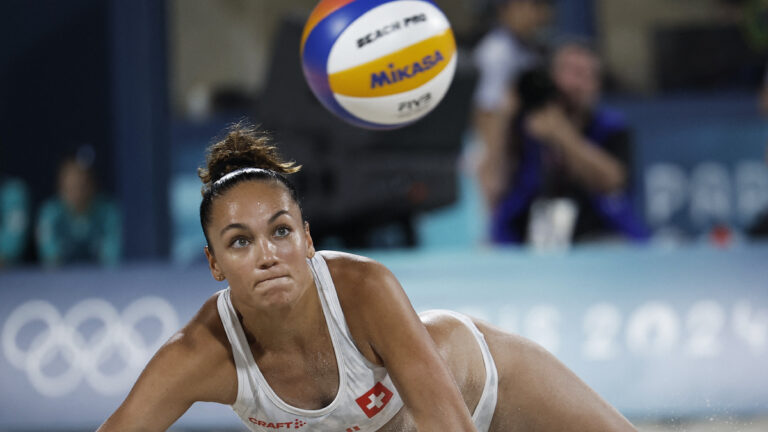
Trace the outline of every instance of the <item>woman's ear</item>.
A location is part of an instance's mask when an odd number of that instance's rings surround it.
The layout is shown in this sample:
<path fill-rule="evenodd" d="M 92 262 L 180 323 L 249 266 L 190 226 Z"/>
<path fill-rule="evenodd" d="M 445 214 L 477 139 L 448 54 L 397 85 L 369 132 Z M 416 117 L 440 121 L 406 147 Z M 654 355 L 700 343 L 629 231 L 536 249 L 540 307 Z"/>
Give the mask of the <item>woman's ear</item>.
<path fill-rule="evenodd" d="M 210 270 L 212 275 L 215 280 L 220 281 L 226 280 L 223 272 L 219 268 L 214 254 L 212 250 L 209 246 L 205 246 L 204 249 L 205 254 L 208 261 Z"/>
<path fill-rule="evenodd" d="M 305 237 L 307 244 L 307 258 L 313 258 L 316 252 L 314 246 L 313 241 L 310 234 L 309 224 L 306 220 L 304 223 L 304 229 Z"/>

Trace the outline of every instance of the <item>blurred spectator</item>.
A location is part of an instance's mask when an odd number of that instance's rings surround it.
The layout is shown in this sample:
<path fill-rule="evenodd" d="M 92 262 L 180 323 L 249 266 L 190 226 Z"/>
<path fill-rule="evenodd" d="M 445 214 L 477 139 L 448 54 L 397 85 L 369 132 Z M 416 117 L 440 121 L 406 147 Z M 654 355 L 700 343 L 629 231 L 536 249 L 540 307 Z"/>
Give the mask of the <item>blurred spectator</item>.
<path fill-rule="evenodd" d="M 19 262 L 23 256 L 27 242 L 30 223 L 29 198 L 26 186 L 21 180 L 13 178 L 0 178 L 0 267 L 10 266 Z"/>
<path fill-rule="evenodd" d="M 551 13 L 550 2 L 541 0 L 496 0 L 492 2 L 496 8 L 497 24 L 478 44 L 474 53 L 474 60 L 479 73 L 474 99 L 475 108 L 474 125 L 482 144 L 477 167 L 478 181 L 487 204 L 492 208 L 498 201 L 506 186 L 505 180 L 512 169 L 508 164 L 508 134 L 509 126 L 517 111 L 518 104 L 515 86 L 517 78 L 522 71 L 531 68 L 539 63 L 540 54 L 535 42 L 537 34 L 549 21 Z"/>
<path fill-rule="evenodd" d="M 121 223 L 117 206 L 104 197 L 97 195 L 92 171 L 89 163 L 78 157 L 67 157 L 60 165 L 58 176 L 58 196 L 45 201 L 41 208 L 37 224 L 37 243 L 39 256 L 44 264 L 51 266 L 82 262 L 93 262 L 108 265 L 115 265 L 120 258 L 121 240 Z"/>
<path fill-rule="evenodd" d="M 647 239 L 649 232 L 634 210 L 628 193 L 632 150 L 629 128 L 620 114 L 598 106 L 601 90 L 601 63 L 595 52 L 585 43 L 569 42 L 562 45 L 554 52 L 549 70 L 530 71 L 521 76 L 518 88 L 521 109 L 512 127 L 513 146 L 510 155 L 517 167 L 498 206 L 494 209 L 491 225 L 493 242 L 502 243 L 540 242 L 544 239 L 558 239 L 556 243 L 620 236 L 632 239 Z"/>

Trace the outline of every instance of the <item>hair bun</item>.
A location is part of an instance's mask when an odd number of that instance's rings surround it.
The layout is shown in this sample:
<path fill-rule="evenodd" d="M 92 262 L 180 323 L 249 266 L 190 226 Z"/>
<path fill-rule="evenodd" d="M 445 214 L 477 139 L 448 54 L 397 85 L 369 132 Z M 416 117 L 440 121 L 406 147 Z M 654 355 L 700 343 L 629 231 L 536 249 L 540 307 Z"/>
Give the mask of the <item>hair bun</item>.
<path fill-rule="evenodd" d="M 277 151 L 276 147 L 272 145 L 269 135 L 253 126 L 240 123 L 236 123 L 228 128 L 226 136 L 222 139 L 209 147 L 206 157 L 206 166 L 198 169 L 198 174 L 203 183 L 208 184 L 215 182 L 232 171 L 250 167 L 270 170 L 280 174 L 290 174 L 299 171 L 301 167 L 296 165 L 294 161 L 284 161 Z"/>

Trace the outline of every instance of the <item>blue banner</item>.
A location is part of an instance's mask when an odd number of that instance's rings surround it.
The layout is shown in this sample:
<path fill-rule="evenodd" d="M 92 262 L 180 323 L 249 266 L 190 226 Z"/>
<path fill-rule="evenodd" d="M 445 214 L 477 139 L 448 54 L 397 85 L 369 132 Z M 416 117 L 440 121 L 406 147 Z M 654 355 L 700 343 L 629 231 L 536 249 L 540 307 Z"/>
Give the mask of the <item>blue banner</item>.
<path fill-rule="evenodd" d="M 462 311 L 538 341 L 557 356 L 606 399 L 631 418 L 754 413 L 768 413 L 768 286 L 768 245 L 719 250 L 702 247 L 679 250 L 610 248 L 578 249 L 565 254 L 535 255 L 517 249 L 445 252 L 381 253 L 373 257 L 388 265 L 399 278 L 417 310 L 444 308 Z M 196 312 L 202 303 L 224 285 L 213 281 L 206 267 L 182 268 L 163 265 L 135 265 L 112 270 L 86 269 L 47 271 L 19 270 L 0 274 L 0 429 L 55 429 L 95 428 L 117 407 L 154 351 Z M 186 426 L 222 428 L 241 424 L 228 407 L 197 403 L 177 424 Z"/>
<path fill-rule="evenodd" d="M 635 147 L 634 182 L 637 189 L 638 207 L 644 209 L 644 216 L 651 227 L 659 234 L 674 237 L 694 237 L 707 233 L 716 225 L 725 226 L 737 232 L 747 229 L 753 225 L 762 212 L 768 211 L 768 123 L 757 111 L 755 94 L 725 94 L 674 96 L 644 100 L 633 99 L 615 103 L 616 107 L 627 115 L 635 133 Z"/>

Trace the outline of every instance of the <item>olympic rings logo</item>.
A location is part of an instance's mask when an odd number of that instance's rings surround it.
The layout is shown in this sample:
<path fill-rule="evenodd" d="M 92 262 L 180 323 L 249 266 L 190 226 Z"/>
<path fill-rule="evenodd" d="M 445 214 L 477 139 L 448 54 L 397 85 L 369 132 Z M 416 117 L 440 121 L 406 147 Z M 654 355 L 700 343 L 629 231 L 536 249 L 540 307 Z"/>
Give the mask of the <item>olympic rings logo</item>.
<path fill-rule="evenodd" d="M 76 304 L 62 316 L 55 306 L 46 301 L 34 300 L 22 304 L 11 312 L 2 328 L 2 348 L 6 358 L 11 365 L 25 372 L 33 387 L 43 396 L 58 397 L 73 392 L 84 379 L 94 391 L 103 395 L 114 395 L 128 390 L 150 357 L 179 328 L 177 312 L 166 300 L 158 297 L 142 297 L 129 304 L 121 314 L 107 300 L 95 298 L 85 299 Z M 19 345 L 20 335 L 28 334 L 35 324 L 42 324 L 45 328 L 34 335 L 24 348 Z M 160 327 L 154 338 L 148 338 L 145 322 L 149 319 L 159 321 Z M 95 320 L 99 323 L 98 329 L 87 335 L 82 330 Z M 57 371 L 51 374 L 51 366 Z"/>

